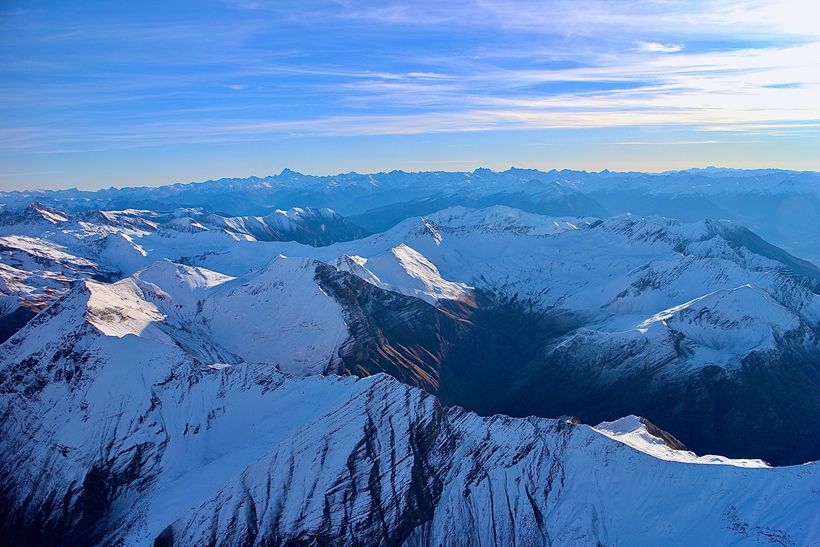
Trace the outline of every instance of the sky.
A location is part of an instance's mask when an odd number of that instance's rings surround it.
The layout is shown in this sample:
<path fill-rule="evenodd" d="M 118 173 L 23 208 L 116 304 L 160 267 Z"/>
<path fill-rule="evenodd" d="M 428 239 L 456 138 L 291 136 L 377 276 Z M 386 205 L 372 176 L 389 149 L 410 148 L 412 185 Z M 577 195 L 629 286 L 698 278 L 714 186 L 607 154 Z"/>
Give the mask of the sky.
<path fill-rule="evenodd" d="M 95 188 L 274 174 L 286 167 L 306 173 L 492 169 L 516 167 L 659 171 L 712 165 L 820 170 L 820 0 L 598 1 L 424 0 L 416 2 L 329 0 L 310 1 L 221 0 L 116 2 L 87 0 L 81 2 L 0 0 L 0 190 L 35 188 Z"/>

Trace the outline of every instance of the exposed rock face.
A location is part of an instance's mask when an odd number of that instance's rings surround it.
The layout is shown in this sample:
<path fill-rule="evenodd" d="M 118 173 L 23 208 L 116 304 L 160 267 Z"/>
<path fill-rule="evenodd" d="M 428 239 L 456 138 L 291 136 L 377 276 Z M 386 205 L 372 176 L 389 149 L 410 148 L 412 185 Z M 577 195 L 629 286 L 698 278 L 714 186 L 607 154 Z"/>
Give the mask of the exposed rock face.
<path fill-rule="evenodd" d="M 358 277 L 325 264 L 317 264 L 315 278 L 320 287 L 337 301 L 344 311 L 345 321 L 351 337 L 337 350 L 340 361 L 334 368 L 336 373 L 351 373 L 362 377 L 383 371 L 406 383 L 423 388 L 435 394 L 439 387 L 442 361 L 465 335 L 469 327 L 468 322 L 418 299 L 378 288 Z"/>
<path fill-rule="evenodd" d="M 648 420 L 642 418 L 641 422 L 645 427 L 649 434 L 663 441 L 666 446 L 674 450 L 687 450 L 686 446 L 672 434 L 658 427 Z"/>

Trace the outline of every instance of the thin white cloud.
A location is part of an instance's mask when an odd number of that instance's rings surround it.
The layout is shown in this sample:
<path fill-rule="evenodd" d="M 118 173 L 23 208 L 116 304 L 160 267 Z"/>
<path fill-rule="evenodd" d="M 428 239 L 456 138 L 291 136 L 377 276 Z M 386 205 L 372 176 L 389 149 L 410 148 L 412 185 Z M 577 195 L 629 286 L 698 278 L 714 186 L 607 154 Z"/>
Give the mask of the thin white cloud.
<path fill-rule="evenodd" d="M 809 37 L 820 36 L 820 29 L 816 24 L 820 11 L 820 4 L 815 0 L 657 0 L 635 1 L 587 0 L 580 2 L 573 0 L 454 0 L 443 2 L 432 0 L 411 2 L 397 1 L 363 2 L 359 0 L 337 0 L 340 8 L 334 15 L 353 22 L 372 21 L 389 25 L 412 26 L 444 26 L 494 28 L 563 35 L 583 35 L 600 37 L 602 32 L 638 33 L 651 28 L 653 32 L 692 36 L 753 33 L 758 39 L 784 33 Z M 278 5 L 276 0 L 265 3 L 272 10 Z"/>
<path fill-rule="evenodd" d="M 716 144 L 725 144 L 725 141 L 715 140 L 668 140 L 666 141 L 627 141 L 609 142 L 608 145 L 624 145 L 628 146 L 632 145 L 645 146 L 652 146 L 659 145 L 663 146 L 668 145 L 674 146 L 681 145 L 693 145 Z"/>
<path fill-rule="evenodd" d="M 596 66 L 558 70 L 509 69 L 472 73 L 460 78 L 419 78 L 406 74 L 385 74 L 345 85 L 347 100 L 356 102 L 356 111 L 330 116 L 285 120 L 239 109 L 235 114 L 224 109 L 222 117 L 193 117 L 181 120 L 171 116 L 168 122 L 139 123 L 139 119 L 117 128 L 83 127 L 81 119 L 71 133 L 54 128 L 23 127 L 0 132 L 8 137 L 0 141 L 0 149 L 19 149 L 45 146 L 81 149 L 96 146 L 151 146 L 179 143 L 243 141 L 260 140 L 271 134 L 290 135 L 346 136 L 562 128 L 594 128 L 669 125 L 711 131 L 780 135 L 785 131 L 815 131 L 820 121 L 820 42 L 796 47 L 654 56 L 649 60 L 623 58 Z M 592 92 L 510 95 L 515 86 L 598 81 L 622 81 L 624 86 Z M 799 87 L 771 87 L 771 83 L 800 81 Z M 384 114 L 386 106 L 398 111 Z"/>
<path fill-rule="evenodd" d="M 369 4 L 341 0 L 342 10 L 335 15 L 351 26 L 368 22 L 409 25 L 493 26 L 505 40 L 482 40 L 481 47 L 458 56 L 437 52 L 437 58 L 403 57 L 393 65 L 374 62 L 365 54 L 334 62 L 294 62 L 299 50 L 241 49 L 247 34 L 257 29 L 257 23 L 221 36 L 235 45 L 200 60 L 200 68 L 217 59 L 219 70 L 195 77 L 184 71 L 102 73 L 34 87 L 0 88 L 0 102 L 60 106 L 62 124 L 28 122 L 0 142 L 0 148 L 95 146 L 107 143 L 114 146 L 257 140 L 271 134 L 328 135 L 366 135 L 553 128 L 588 128 L 671 125 L 714 131 L 806 131 L 820 115 L 820 41 L 792 40 L 790 47 L 761 46 L 700 52 L 683 38 L 700 32 L 740 40 L 766 16 L 777 31 L 805 32 L 806 28 L 793 15 L 777 15 L 776 2 L 715 0 L 726 12 L 704 2 L 512 2 L 508 0 Z M 91 117 L 82 108 L 106 108 L 111 102 L 161 103 L 166 96 L 174 98 L 165 109 L 122 111 L 113 116 Z M 224 101 L 201 101 L 209 110 L 182 112 L 178 102 L 188 98 L 207 99 L 210 91 Z M 519 31 L 566 34 L 566 40 L 537 42 Z M 597 33 L 604 42 L 615 35 L 622 47 L 570 38 Z M 239 2 L 244 9 L 281 9 L 280 2 Z M 131 37 L 148 40 L 151 29 L 142 29 Z M 296 91 L 299 95 L 289 103 L 279 97 Z M 243 93 L 217 93 L 220 85 Z M 183 35 L 202 38 L 194 26 Z M 640 42 L 649 28 L 655 41 Z M 286 110 L 270 107 L 282 99 Z M 94 125 L 103 118 L 109 126 Z M 510 63 L 509 50 L 518 56 Z M 157 36 L 168 41 L 167 32 Z"/>
<path fill-rule="evenodd" d="M 656 42 L 640 42 L 638 49 L 643 52 L 654 53 L 674 53 L 682 50 L 684 46 L 677 44 L 664 44 Z"/>

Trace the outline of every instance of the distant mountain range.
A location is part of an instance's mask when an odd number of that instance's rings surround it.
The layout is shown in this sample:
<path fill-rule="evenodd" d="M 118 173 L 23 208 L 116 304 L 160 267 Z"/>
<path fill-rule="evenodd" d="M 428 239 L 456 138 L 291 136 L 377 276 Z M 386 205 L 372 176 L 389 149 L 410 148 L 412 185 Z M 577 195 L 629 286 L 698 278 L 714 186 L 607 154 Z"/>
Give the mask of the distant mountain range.
<path fill-rule="evenodd" d="M 820 173 L 776 170 L 696 169 L 655 174 L 628 172 L 543 171 L 514 168 L 501 172 L 481 168 L 471 172 L 392 172 L 371 174 L 350 173 L 331 176 L 305 175 L 286 169 L 276 176 L 217 180 L 191 184 L 176 184 L 158 187 L 111 188 L 93 192 L 76 190 L 0 192 L 0 204 L 15 210 L 35 200 L 66 211 L 141 209 L 169 211 L 180 208 L 202 208 L 229 216 L 265 216 L 277 209 L 300 207 L 330 208 L 372 232 L 382 231 L 407 218 L 424 215 L 452 206 L 484 207 L 502 205 L 551 216 L 608 216 L 629 213 L 642 216 L 659 215 L 691 222 L 708 218 L 731 220 L 748 227 L 766 239 L 796 255 L 818 263 L 820 255 Z"/>
<path fill-rule="evenodd" d="M 816 173 L 707 169 L 658 174 L 513 170 L 500 173 L 392 173 L 311 177 L 288 171 L 275 177 L 105 191 L 14 192 L 0 195 L 0 517 L 0 535 L 15 544 L 71 545 L 326 544 L 757 544 L 810 545 L 820 538 L 820 467 L 820 420 L 820 268 L 815 267 L 820 179 Z"/>

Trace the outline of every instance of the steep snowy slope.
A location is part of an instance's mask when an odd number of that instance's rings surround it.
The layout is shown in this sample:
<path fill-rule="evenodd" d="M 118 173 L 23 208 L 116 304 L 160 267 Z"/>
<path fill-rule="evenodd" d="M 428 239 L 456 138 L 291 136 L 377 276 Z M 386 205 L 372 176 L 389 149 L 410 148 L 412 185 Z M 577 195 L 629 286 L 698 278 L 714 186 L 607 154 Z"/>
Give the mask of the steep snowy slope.
<path fill-rule="evenodd" d="M 342 269 L 349 271 L 378 286 L 420 298 L 435 304 L 438 300 L 470 300 L 471 287 L 463 283 L 451 282 L 443 278 L 435 265 L 408 245 L 402 243 L 383 254 L 367 259 L 361 257 L 342 255 L 337 261 L 337 265 Z"/>
<path fill-rule="evenodd" d="M 532 544 L 576 545 L 693 542 L 804 545 L 818 538 L 820 472 L 816 464 L 769 469 L 758 462 L 703 461 L 661 445 L 646 428 L 631 422 L 593 428 L 547 419 L 483 418 L 459 409 L 442 407 L 433 397 L 381 374 L 363 380 L 311 377 L 297 381 L 265 364 L 203 362 L 164 338 L 161 307 L 129 302 L 139 292 L 136 279 L 116 284 L 79 286 L 46 310 L 0 348 L 0 527 L 4 538 L 13 542 L 52 544 L 100 543 L 186 545 L 216 542 L 227 544 L 305 543 Z M 208 276 L 202 272 L 178 270 L 197 280 Z M 165 265 L 155 277 L 166 279 L 173 269 Z"/>
<path fill-rule="evenodd" d="M 680 441 L 645 419 L 634 415 L 630 415 L 611 422 L 603 422 L 595 426 L 595 430 L 603 433 L 607 436 L 659 459 L 663 460 L 702 464 L 722 464 L 753 468 L 767 467 L 766 463 L 761 460 L 753 460 L 731 459 L 717 455 L 698 456 L 692 452 L 688 451 Z"/>
<path fill-rule="evenodd" d="M 284 370 L 305 373 L 322 373 L 330 368 L 339 347 L 349 336 L 341 308 L 335 300 L 324 293 L 314 280 L 317 262 L 309 259 L 291 259 L 282 256 L 249 276 L 224 285 L 202 302 L 200 317 L 211 339 L 243 360 L 280 366 Z"/>

